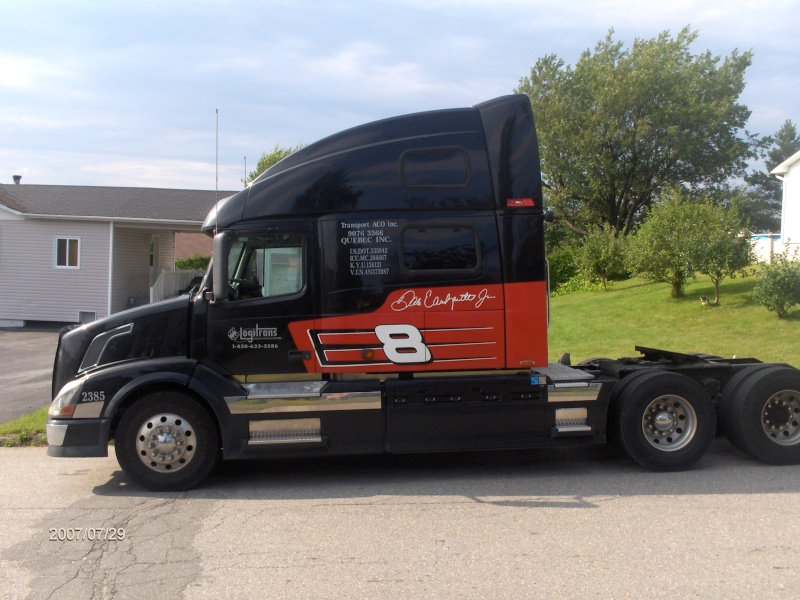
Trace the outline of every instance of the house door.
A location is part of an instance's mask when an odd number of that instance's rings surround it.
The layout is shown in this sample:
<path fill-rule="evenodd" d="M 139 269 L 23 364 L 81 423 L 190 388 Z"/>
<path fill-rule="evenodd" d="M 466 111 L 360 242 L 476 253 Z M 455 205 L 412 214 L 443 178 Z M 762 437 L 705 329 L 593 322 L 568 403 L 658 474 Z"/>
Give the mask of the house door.
<path fill-rule="evenodd" d="M 149 286 L 153 287 L 160 274 L 160 236 L 156 235 L 152 235 L 150 240 L 149 251 Z"/>

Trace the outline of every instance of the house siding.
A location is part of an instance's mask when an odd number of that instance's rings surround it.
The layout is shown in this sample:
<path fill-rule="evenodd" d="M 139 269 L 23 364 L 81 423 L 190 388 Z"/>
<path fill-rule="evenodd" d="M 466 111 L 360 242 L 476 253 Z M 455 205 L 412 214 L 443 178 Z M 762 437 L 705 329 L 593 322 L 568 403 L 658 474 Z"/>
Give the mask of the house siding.
<path fill-rule="evenodd" d="M 141 229 L 130 229 L 115 227 L 114 236 L 113 270 L 111 312 L 115 313 L 130 308 L 129 299 L 133 298 L 136 303 L 141 303 L 149 301 L 149 246 L 151 235 L 150 231 Z"/>
<path fill-rule="evenodd" d="M 781 237 L 784 244 L 790 244 L 792 248 L 796 248 L 800 241 L 800 163 L 795 163 L 789 170 L 784 177 L 784 189 L 782 217 L 782 233 Z"/>
<path fill-rule="evenodd" d="M 32 320 L 66 322 L 77 322 L 81 311 L 93 312 L 99 318 L 107 315 L 108 282 L 109 230 L 107 224 L 82 221 L 65 221 L 42 219 L 30 220 L 0 220 L 0 280 L 4 281 L 0 289 L 0 320 Z M 61 237 L 80 238 L 79 268 L 56 268 L 54 259 L 55 239 Z"/>

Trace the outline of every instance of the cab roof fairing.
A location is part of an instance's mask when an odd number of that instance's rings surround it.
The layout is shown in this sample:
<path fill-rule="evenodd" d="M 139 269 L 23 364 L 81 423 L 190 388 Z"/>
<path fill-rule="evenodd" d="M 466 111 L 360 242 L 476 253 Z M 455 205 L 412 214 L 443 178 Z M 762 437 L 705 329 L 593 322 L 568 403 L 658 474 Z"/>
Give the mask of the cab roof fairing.
<path fill-rule="evenodd" d="M 244 220 L 301 214 L 413 208 L 413 203 L 428 200 L 415 197 L 400 182 L 399 165 L 404 151 L 419 148 L 466 147 L 474 181 L 454 199 L 453 194 L 437 194 L 429 205 L 446 204 L 448 208 L 479 208 L 504 207 L 507 199 L 514 197 L 533 198 L 541 208 L 541 180 L 538 168 L 538 150 L 529 99 L 522 94 L 497 98 L 472 107 L 421 112 L 376 121 L 339 132 L 300 149 L 272 166 L 244 190 L 219 202 L 206 218 L 202 231 L 210 234 Z M 375 188 L 380 188 L 380 198 L 376 198 Z M 371 201 L 364 198 L 365 193 L 373 196 Z M 536 159 L 532 164 L 527 163 L 532 155 Z"/>

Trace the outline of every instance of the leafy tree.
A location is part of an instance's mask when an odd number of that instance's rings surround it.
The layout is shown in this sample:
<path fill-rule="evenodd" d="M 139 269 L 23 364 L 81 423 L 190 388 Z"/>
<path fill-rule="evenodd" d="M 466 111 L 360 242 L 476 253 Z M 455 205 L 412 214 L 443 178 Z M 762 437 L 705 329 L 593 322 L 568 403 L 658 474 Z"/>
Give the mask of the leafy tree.
<path fill-rule="evenodd" d="M 660 203 L 652 205 L 646 220 L 628 242 L 628 250 L 626 254 L 626 265 L 633 272 L 651 281 L 671 283 L 671 297 L 683 296 L 686 277 L 691 275 L 692 252 L 696 235 L 695 205 L 689 201 L 685 192 L 677 189 L 672 189 L 664 192 Z"/>
<path fill-rule="evenodd" d="M 247 180 L 243 182 L 246 185 L 254 181 L 260 175 L 275 164 L 303 147 L 303 145 L 285 148 L 276 144 L 274 148 L 269 152 L 264 152 L 257 163 L 256 168 L 248 174 Z"/>
<path fill-rule="evenodd" d="M 765 266 L 754 288 L 753 297 L 755 302 L 764 306 L 769 310 L 776 313 L 779 319 L 784 318 L 790 308 L 800 303 L 800 263 L 796 262 L 797 251 L 791 259 L 786 249 L 783 253 L 773 255 L 773 263 Z"/>
<path fill-rule="evenodd" d="M 612 278 L 624 272 L 624 237 L 618 234 L 614 228 L 607 224 L 602 229 L 598 228 L 585 237 L 579 251 L 577 260 L 581 273 L 589 280 L 600 280 L 604 289 L 607 289 L 607 282 Z"/>
<path fill-rule="evenodd" d="M 775 176 L 770 174 L 771 170 L 800 150 L 800 137 L 795 126 L 791 120 L 787 120 L 773 136 L 765 138 L 765 142 L 772 145 L 768 151 L 765 163 L 765 170 L 753 172 L 745 177 L 746 184 L 735 198 L 734 202 L 747 217 L 754 231 L 763 232 L 775 232 L 780 231 L 780 222 L 782 206 L 782 183 Z"/>
<path fill-rule="evenodd" d="M 755 261 L 753 250 L 753 242 L 745 230 L 745 223 L 743 218 L 735 207 L 725 209 L 721 205 L 705 204 L 695 205 L 697 227 L 693 241 L 694 246 L 691 253 L 693 267 L 702 274 L 709 276 L 714 286 L 715 293 L 714 304 L 719 304 L 719 288 L 721 281 L 728 277 L 734 278 L 739 274 L 744 274 L 744 269 Z"/>
<path fill-rule="evenodd" d="M 726 208 L 708 198 L 699 200 L 684 190 L 677 188 L 664 193 L 660 202 L 652 207 L 646 221 L 628 243 L 627 263 L 630 269 L 648 279 L 672 283 L 672 297 L 682 296 L 686 278 L 698 271 L 710 277 L 715 289 L 715 304 L 719 303 L 719 285 L 725 278 L 738 276 L 753 260 L 752 243 L 745 231 L 745 223 L 735 208 Z"/>
<path fill-rule="evenodd" d="M 652 39 L 636 39 L 629 50 L 613 38 L 613 30 L 591 50 L 585 51 L 573 68 L 553 54 L 537 60 L 528 77 L 522 78 L 516 91 L 529 95 L 537 124 L 544 176 L 550 186 L 547 200 L 569 227 L 583 234 L 606 223 L 625 235 L 632 231 L 643 214 L 665 188 L 679 184 L 693 191 L 710 189 L 744 173 L 747 160 L 754 156 L 759 141 L 742 130 L 751 112 L 737 101 L 744 88 L 744 74 L 751 61 L 751 53 L 734 50 L 724 60 L 709 53 L 693 54 L 690 49 L 698 34 L 686 27 L 673 38 L 667 31 Z"/>

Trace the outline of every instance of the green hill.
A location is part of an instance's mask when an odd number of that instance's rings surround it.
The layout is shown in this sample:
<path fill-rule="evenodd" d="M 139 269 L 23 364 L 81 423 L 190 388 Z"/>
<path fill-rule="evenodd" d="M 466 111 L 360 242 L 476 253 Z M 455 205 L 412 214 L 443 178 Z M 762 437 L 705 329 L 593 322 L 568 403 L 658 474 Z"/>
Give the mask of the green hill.
<path fill-rule="evenodd" d="M 696 281 L 687 285 L 685 298 L 671 299 L 669 285 L 648 283 L 638 279 L 615 283 L 608 291 L 587 291 L 551 298 L 551 324 L 549 332 L 549 358 L 555 362 L 563 352 L 570 352 L 573 364 L 591 357 L 639 356 L 633 347 L 637 345 L 681 352 L 700 352 L 727 357 L 753 357 L 766 362 L 785 362 L 800 367 L 800 308 L 794 307 L 783 321 L 761 306 L 754 304 L 751 297 L 756 278 L 750 277 L 723 281 L 720 292 L 720 305 L 704 307 L 700 301 L 701 294 L 713 299 L 713 285 L 704 277 L 698 277 Z"/>

